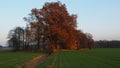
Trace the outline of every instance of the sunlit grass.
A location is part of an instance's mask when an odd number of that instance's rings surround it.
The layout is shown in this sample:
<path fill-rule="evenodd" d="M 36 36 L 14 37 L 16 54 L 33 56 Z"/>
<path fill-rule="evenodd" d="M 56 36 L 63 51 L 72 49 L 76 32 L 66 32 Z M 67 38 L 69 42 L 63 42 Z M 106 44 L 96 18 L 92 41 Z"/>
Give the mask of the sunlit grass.
<path fill-rule="evenodd" d="M 54 54 L 49 57 L 48 58 L 44 63 L 38 65 L 38 68 L 51 68 L 50 66 L 57 68 L 120 68 L 120 48 L 104 48 L 102 49 L 103 48 L 99 49 L 86 50 L 74 51 L 65 51 L 57 53 Z"/>

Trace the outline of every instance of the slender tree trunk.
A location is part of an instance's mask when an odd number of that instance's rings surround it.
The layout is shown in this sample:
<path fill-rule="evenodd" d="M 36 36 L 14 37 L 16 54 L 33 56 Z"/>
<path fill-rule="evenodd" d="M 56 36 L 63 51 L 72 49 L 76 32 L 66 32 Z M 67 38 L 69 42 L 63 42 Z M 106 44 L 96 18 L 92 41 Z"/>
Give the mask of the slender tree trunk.
<path fill-rule="evenodd" d="M 38 40 L 37 46 L 37 50 L 39 50 L 40 46 L 40 37 Z"/>

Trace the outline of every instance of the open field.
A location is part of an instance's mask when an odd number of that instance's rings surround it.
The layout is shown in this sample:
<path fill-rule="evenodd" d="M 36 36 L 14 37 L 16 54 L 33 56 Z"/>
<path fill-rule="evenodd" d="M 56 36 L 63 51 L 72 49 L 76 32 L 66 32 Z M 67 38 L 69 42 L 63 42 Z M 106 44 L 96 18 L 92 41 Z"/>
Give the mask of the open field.
<path fill-rule="evenodd" d="M 120 68 L 120 48 L 102 48 L 100 49 L 85 50 L 75 51 L 64 51 L 57 53 L 54 54 L 47 58 L 45 62 L 41 64 L 38 65 L 38 68 Z"/>
<path fill-rule="evenodd" d="M 120 48 L 103 48 L 99 49 L 86 50 L 72 51 L 63 51 L 56 53 L 53 54 L 46 59 L 44 63 L 38 65 L 38 68 L 120 68 Z M 20 65 L 20 66 L 24 66 L 26 62 L 30 61 L 33 58 L 39 55 L 42 55 L 43 53 L 27 52 L 12 52 L 4 51 L 0 51 L 0 68 L 14 68 Z"/>
<path fill-rule="evenodd" d="M 42 53 L 28 52 L 12 52 L 4 51 L 0 51 L 0 68 L 15 68 L 21 66 L 25 66 L 26 61 L 27 62 L 33 58 L 37 56 L 42 54 Z"/>

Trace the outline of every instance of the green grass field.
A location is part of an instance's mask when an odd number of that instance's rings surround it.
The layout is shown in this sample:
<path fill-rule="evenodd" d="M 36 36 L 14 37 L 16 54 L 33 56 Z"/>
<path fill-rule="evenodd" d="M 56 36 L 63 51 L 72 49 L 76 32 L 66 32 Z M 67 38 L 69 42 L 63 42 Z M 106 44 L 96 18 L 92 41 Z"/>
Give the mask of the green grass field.
<path fill-rule="evenodd" d="M 33 58 L 37 56 L 42 54 L 42 53 L 28 52 L 12 52 L 4 51 L 0 51 L 0 68 L 15 68 L 20 65 L 20 66 L 24 66 L 26 62 L 27 62 Z"/>
<path fill-rule="evenodd" d="M 38 65 L 38 68 L 120 68 L 120 48 L 102 48 L 100 49 L 85 50 L 73 51 L 64 51 L 57 53 L 54 54 L 49 57 L 48 57 L 44 63 Z"/>

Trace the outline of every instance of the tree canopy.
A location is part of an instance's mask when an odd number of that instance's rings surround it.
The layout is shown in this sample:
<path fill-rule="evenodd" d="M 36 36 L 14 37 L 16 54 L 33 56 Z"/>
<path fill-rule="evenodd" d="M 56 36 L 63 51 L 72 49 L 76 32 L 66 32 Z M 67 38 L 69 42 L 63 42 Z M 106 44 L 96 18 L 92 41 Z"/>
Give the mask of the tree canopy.
<path fill-rule="evenodd" d="M 92 35 L 87 33 L 88 34 L 83 33 L 81 30 L 77 30 L 77 15 L 73 14 L 69 14 L 66 8 L 65 4 L 63 4 L 60 2 L 49 2 L 51 3 L 46 2 L 42 8 L 40 9 L 35 8 L 31 10 L 31 14 L 30 12 L 29 17 L 25 17 L 24 20 L 28 22 L 29 22 L 30 27 L 29 28 L 27 32 L 26 30 L 26 37 L 29 37 L 29 41 L 28 39 L 29 44 L 34 43 L 32 42 L 37 42 L 31 45 L 34 45 L 35 46 L 34 50 L 40 50 L 41 48 L 45 50 L 52 51 L 56 50 L 57 49 L 70 49 L 74 50 L 82 48 L 92 48 L 93 46 L 94 40 L 93 42 Z"/>

